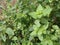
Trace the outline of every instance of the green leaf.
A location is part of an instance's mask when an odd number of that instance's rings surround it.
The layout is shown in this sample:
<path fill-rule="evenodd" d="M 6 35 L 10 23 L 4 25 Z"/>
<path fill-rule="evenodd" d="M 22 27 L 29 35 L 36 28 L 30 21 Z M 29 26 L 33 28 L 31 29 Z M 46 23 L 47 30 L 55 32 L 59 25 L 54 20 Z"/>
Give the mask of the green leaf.
<path fill-rule="evenodd" d="M 39 40 L 42 41 L 43 41 L 43 36 L 42 35 L 38 35 Z"/>
<path fill-rule="evenodd" d="M 44 40 L 40 43 L 43 45 L 47 45 L 48 41 L 46 40 Z"/>
<path fill-rule="evenodd" d="M 2 40 L 5 42 L 6 40 L 6 35 L 1 35 Z"/>
<path fill-rule="evenodd" d="M 36 12 L 32 12 L 28 14 L 32 17 L 32 18 L 37 19 L 37 17 Z"/>
<path fill-rule="evenodd" d="M 52 1 L 54 0 L 49 0 L 50 3 L 54 2 Z"/>
<path fill-rule="evenodd" d="M 8 28 L 7 27 L 6 32 L 9 36 L 13 36 L 14 35 L 14 31 L 10 28 Z"/>
<path fill-rule="evenodd" d="M 53 45 L 53 42 L 52 41 L 48 39 L 47 41 L 46 39 L 42 41 L 41 44 L 44 45 Z"/>
<path fill-rule="evenodd" d="M 48 40 L 48 45 L 53 45 L 53 42 L 50 40 Z"/>
<path fill-rule="evenodd" d="M 60 29 L 59 28 L 57 25 L 53 25 L 52 28 L 56 30 Z"/>
<path fill-rule="evenodd" d="M 23 17 L 26 17 L 26 15 L 22 13 L 16 13 L 17 18 L 19 19 Z"/>
<path fill-rule="evenodd" d="M 43 16 L 41 12 L 32 12 L 28 14 L 30 15 L 30 16 L 35 19 L 39 19 Z"/>
<path fill-rule="evenodd" d="M 47 8 L 43 10 L 43 14 L 44 16 L 48 16 L 48 18 L 50 14 L 52 10 L 53 9 L 48 6 L 45 7 Z"/>
<path fill-rule="evenodd" d="M 21 25 L 20 21 L 17 25 L 17 29 L 20 29 L 21 27 Z"/>
<path fill-rule="evenodd" d="M 41 18 L 41 21 L 39 21 L 43 24 L 47 24 L 48 22 L 49 21 L 45 18 Z"/>
<path fill-rule="evenodd" d="M 42 26 L 38 31 L 37 35 L 40 41 L 41 40 L 42 41 L 43 40 L 43 36 L 42 36 L 44 28 L 43 30 Z"/>
<path fill-rule="evenodd" d="M 29 41 L 27 45 L 33 45 L 33 43 Z"/>
<path fill-rule="evenodd" d="M 51 40 L 57 40 L 59 38 L 57 36 L 53 35 L 51 36 Z"/>
<path fill-rule="evenodd" d="M 15 36 L 11 39 L 15 41 L 16 39 L 17 41 L 17 37 Z"/>
<path fill-rule="evenodd" d="M 40 3 L 39 6 L 38 6 L 36 11 L 39 12 L 41 12 L 43 9 L 42 5 Z"/>
<path fill-rule="evenodd" d="M 0 31 L 2 31 L 2 28 L 0 26 Z"/>
<path fill-rule="evenodd" d="M 37 25 L 33 25 L 33 29 L 36 30 L 39 28 L 35 26 Z"/>
<path fill-rule="evenodd" d="M 37 30 L 33 30 L 35 31 L 31 32 L 30 36 L 35 37 L 37 34 Z"/>
<path fill-rule="evenodd" d="M 35 22 L 34 22 L 36 26 L 36 27 L 40 27 L 41 25 L 39 21 L 40 20 L 35 20 Z"/>

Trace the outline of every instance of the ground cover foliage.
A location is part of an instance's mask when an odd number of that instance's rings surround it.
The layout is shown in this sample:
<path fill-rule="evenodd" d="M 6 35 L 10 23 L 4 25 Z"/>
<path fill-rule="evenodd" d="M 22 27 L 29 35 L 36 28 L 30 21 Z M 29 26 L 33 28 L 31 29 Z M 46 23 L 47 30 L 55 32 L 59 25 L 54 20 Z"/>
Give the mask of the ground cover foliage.
<path fill-rule="evenodd" d="M 60 0 L 17 0 L 16 3 L 11 5 L 11 0 L 6 0 L 6 4 L 5 7 L 1 5 L 0 4 L 0 9 L 2 9 L 2 13 L 0 15 L 0 45 L 60 45 Z"/>

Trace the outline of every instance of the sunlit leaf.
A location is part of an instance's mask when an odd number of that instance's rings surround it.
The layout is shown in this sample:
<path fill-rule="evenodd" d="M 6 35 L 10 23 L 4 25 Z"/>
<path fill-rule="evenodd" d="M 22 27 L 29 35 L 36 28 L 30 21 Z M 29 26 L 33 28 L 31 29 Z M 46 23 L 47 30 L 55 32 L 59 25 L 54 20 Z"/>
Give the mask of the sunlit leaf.
<path fill-rule="evenodd" d="M 14 31 L 10 28 L 7 28 L 6 33 L 10 36 L 14 35 Z"/>

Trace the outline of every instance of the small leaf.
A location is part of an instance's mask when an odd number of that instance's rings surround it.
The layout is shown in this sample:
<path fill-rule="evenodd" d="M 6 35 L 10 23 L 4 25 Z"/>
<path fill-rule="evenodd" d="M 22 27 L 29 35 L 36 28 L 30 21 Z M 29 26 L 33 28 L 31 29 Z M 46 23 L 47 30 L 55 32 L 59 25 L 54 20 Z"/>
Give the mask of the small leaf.
<path fill-rule="evenodd" d="M 41 23 L 43 24 L 45 24 L 49 21 L 47 19 L 43 18 L 41 18 Z"/>
<path fill-rule="evenodd" d="M 2 40 L 5 42 L 6 40 L 6 35 L 1 35 Z"/>
<path fill-rule="evenodd" d="M 53 45 L 53 42 L 50 40 L 48 40 L 48 45 Z"/>
<path fill-rule="evenodd" d="M 11 39 L 13 40 L 17 40 L 17 37 L 15 36 Z"/>
<path fill-rule="evenodd" d="M 48 41 L 46 40 L 44 40 L 40 43 L 43 45 L 47 45 Z"/>
<path fill-rule="evenodd" d="M 10 28 L 7 28 L 6 33 L 10 36 L 14 35 L 14 31 Z"/>
<path fill-rule="evenodd" d="M 43 38 L 42 34 L 44 29 L 42 28 L 41 27 L 38 31 L 37 35 L 40 41 L 41 40 L 42 42 Z"/>
<path fill-rule="evenodd" d="M 41 4 L 38 5 L 40 6 L 38 6 L 36 11 L 39 12 L 43 10 L 43 8 Z"/>
<path fill-rule="evenodd" d="M 39 21 L 40 20 L 35 20 L 35 22 L 34 22 L 38 28 L 39 27 L 41 26 L 41 25 Z"/>
<path fill-rule="evenodd" d="M 42 41 L 43 40 L 43 36 L 41 35 L 42 36 L 38 35 L 39 40 Z"/>
<path fill-rule="evenodd" d="M 43 16 L 42 13 L 43 12 L 33 12 L 29 13 L 30 16 L 35 19 L 39 19 Z"/>
<path fill-rule="evenodd" d="M 33 43 L 29 41 L 27 45 L 33 45 Z"/>
<path fill-rule="evenodd" d="M 50 14 L 52 10 L 53 9 L 48 6 L 45 7 L 47 8 L 43 10 L 43 14 L 44 16 L 48 16 L 48 18 Z"/>
<path fill-rule="evenodd" d="M 50 3 L 54 2 L 52 1 L 54 0 L 49 0 Z"/>
<path fill-rule="evenodd" d="M 57 36 L 53 35 L 51 37 L 52 40 L 57 40 L 59 38 Z"/>
<path fill-rule="evenodd" d="M 30 37 L 31 36 L 35 37 L 37 35 L 37 31 L 35 29 L 32 33 L 31 31 Z"/>
<path fill-rule="evenodd" d="M 32 12 L 28 14 L 32 17 L 32 18 L 37 19 L 37 17 L 36 12 Z"/>
<path fill-rule="evenodd" d="M 0 26 L 0 31 L 2 31 L 2 28 Z"/>
<path fill-rule="evenodd" d="M 17 28 L 20 29 L 21 27 L 21 23 L 18 23 Z"/>
<path fill-rule="evenodd" d="M 52 28 L 56 30 L 60 29 L 59 28 L 57 25 L 53 25 Z"/>

